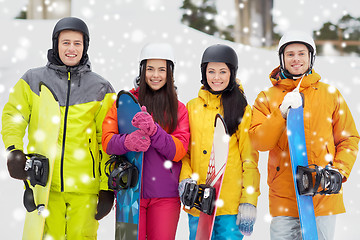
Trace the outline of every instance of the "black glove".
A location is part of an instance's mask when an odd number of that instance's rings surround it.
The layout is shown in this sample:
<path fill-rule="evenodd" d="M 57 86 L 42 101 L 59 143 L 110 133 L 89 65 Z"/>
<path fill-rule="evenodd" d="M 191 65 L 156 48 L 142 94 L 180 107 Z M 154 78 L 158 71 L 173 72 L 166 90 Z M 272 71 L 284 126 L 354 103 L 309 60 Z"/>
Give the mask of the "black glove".
<path fill-rule="evenodd" d="M 96 220 L 100 220 L 108 214 L 111 210 L 113 206 L 114 200 L 114 196 L 115 196 L 113 191 L 110 191 L 100 190 L 98 199 L 97 210 L 95 217 Z"/>
<path fill-rule="evenodd" d="M 27 178 L 27 174 L 25 170 L 24 171 L 26 161 L 27 159 L 23 151 L 19 150 L 14 150 L 9 153 L 7 157 L 7 166 L 11 177 L 17 179 L 21 180 L 25 180 Z"/>

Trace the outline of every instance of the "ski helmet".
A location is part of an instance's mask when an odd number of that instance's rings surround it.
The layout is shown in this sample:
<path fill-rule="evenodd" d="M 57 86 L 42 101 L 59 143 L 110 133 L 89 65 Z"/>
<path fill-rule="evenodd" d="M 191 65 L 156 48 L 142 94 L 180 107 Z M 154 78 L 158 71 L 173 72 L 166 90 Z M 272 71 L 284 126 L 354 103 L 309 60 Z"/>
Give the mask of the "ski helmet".
<path fill-rule="evenodd" d="M 142 69 L 144 68 L 144 61 L 148 59 L 162 59 L 166 60 L 170 62 L 170 67 L 173 73 L 174 70 L 175 60 L 173 49 L 171 45 L 167 43 L 149 43 L 142 48 L 140 55 L 139 61 L 140 63 L 139 76 L 135 78 L 134 82 L 134 86 L 137 88 L 139 85 L 140 78 Z"/>
<path fill-rule="evenodd" d="M 228 65 L 230 69 L 231 73 L 230 80 L 229 84 L 225 90 L 230 89 L 234 86 L 235 82 L 236 73 L 238 68 L 238 58 L 236 53 L 234 49 L 226 45 L 220 44 L 216 44 L 209 47 L 204 51 L 201 62 L 201 68 L 202 78 L 201 82 L 209 91 L 210 87 L 207 82 L 206 77 L 206 68 L 208 63 L 211 62 L 222 62 Z"/>
<path fill-rule="evenodd" d="M 173 49 L 170 44 L 164 43 L 149 43 L 142 48 L 140 55 L 140 64 L 143 60 L 152 59 L 162 59 L 171 61 L 174 66 L 175 62 L 175 59 Z"/>
<path fill-rule="evenodd" d="M 309 73 L 312 69 L 313 65 L 315 61 L 316 51 L 316 46 L 314 41 L 312 37 L 306 33 L 301 31 L 289 31 L 283 35 L 279 42 L 278 49 L 278 53 L 280 61 L 280 68 L 281 70 L 287 78 L 295 79 L 300 77 L 304 74 L 295 75 L 291 74 L 285 69 L 284 58 L 284 49 L 290 44 L 295 43 L 299 43 L 303 44 L 308 48 L 309 52 L 310 63 L 309 68 L 306 72 L 305 74 Z"/>
<path fill-rule="evenodd" d="M 58 56 L 58 40 L 60 32 L 64 30 L 70 30 L 82 32 L 84 37 L 83 38 L 84 46 L 82 59 L 87 53 L 90 39 L 89 38 L 89 31 L 87 26 L 85 22 L 82 20 L 78 18 L 74 17 L 66 17 L 61 19 L 56 23 L 56 24 L 53 30 L 52 38 L 53 44 L 53 50 L 56 56 Z"/>
<path fill-rule="evenodd" d="M 231 64 L 237 71 L 238 65 L 238 60 L 236 52 L 230 47 L 226 45 L 218 44 L 209 47 L 204 51 L 201 62 L 201 65 L 205 63 L 214 62 L 223 62 L 229 64 Z"/>

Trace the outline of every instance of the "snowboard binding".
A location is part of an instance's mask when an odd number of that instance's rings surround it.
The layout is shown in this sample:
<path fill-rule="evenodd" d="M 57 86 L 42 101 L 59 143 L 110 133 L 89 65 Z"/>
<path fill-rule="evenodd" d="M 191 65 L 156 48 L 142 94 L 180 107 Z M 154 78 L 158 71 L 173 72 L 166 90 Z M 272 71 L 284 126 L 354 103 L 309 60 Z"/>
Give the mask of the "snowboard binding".
<path fill-rule="evenodd" d="M 108 185 L 109 189 L 115 190 L 117 191 L 135 187 L 137 185 L 139 177 L 139 172 L 136 166 L 130 163 L 124 155 L 111 155 L 109 160 L 105 163 L 105 173 L 108 177 Z"/>
<path fill-rule="evenodd" d="M 213 213 L 215 205 L 215 199 L 216 193 L 215 188 L 207 185 L 203 184 L 198 185 L 194 183 L 187 183 L 185 186 L 184 193 L 181 197 L 182 202 L 184 203 L 185 207 L 189 209 L 193 207 L 209 215 Z"/>
<path fill-rule="evenodd" d="M 342 177 L 339 171 L 335 169 L 331 168 L 329 164 L 324 168 L 313 164 L 308 166 L 297 166 L 297 185 L 300 195 L 305 195 L 314 196 L 318 194 L 323 195 L 333 194 L 337 194 L 341 190 L 342 182 Z M 320 186 L 323 190 L 318 190 Z"/>
<path fill-rule="evenodd" d="M 25 169 L 23 169 L 27 172 L 30 183 L 33 187 L 36 185 L 46 186 L 48 180 L 49 170 L 49 159 L 46 157 L 40 154 L 26 154 L 26 158 L 27 156 L 28 158 L 25 164 Z"/>
<path fill-rule="evenodd" d="M 41 154 L 26 154 L 25 156 L 29 158 L 26 162 L 24 170 L 28 173 L 28 179 L 30 182 L 31 186 L 35 187 L 35 185 L 39 185 L 45 187 L 47 183 L 49 174 L 49 159 Z M 33 191 L 30 187 L 28 181 L 24 180 L 25 187 L 25 191 L 23 197 L 23 203 L 27 211 L 31 212 L 37 209 L 40 213 L 45 206 L 42 204 L 36 205 L 35 203 Z"/>

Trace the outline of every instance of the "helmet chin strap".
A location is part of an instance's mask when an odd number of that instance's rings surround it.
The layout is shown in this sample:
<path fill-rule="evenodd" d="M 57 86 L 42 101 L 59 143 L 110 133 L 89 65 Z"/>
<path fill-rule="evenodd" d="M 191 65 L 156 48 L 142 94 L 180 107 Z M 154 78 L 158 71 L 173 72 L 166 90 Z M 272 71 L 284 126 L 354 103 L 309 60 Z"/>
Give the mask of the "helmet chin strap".
<path fill-rule="evenodd" d="M 301 77 L 301 78 L 297 86 L 292 92 L 296 92 L 299 93 L 300 86 L 303 79 L 306 74 L 303 74 Z"/>
<path fill-rule="evenodd" d="M 283 53 L 279 55 L 280 61 L 280 69 L 284 76 L 287 78 L 291 79 L 296 80 L 300 78 L 302 78 L 311 72 L 313 63 L 313 59 L 314 57 L 312 53 L 309 53 L 309 66 L 307 70 L 303 74 L 299 74 L 295 75 L 290 73 L 286 68 L 285 70 L 284 55 Z"/>

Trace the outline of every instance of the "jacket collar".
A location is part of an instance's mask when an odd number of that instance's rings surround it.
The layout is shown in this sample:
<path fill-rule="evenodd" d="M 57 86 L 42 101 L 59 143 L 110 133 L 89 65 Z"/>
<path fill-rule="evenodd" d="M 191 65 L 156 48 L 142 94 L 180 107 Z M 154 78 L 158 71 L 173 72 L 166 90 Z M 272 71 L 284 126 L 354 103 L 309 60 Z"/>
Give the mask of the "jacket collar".
<path fill-rule="evenodd" d="M 218 107 L 220 106 L 221 98 L 221 94 L 214 94 L 205 89 L 205 88 L 203 85 L 200 89 L 198 94 L 199 98 L 203 99 L 204 103 L 209 106 Z"/>
<path fill-rule="evenodd" d="M 291 91 L 296 88 L 299 83 L 301 79 L 301 78 L 297 79 L 293 79 L 283 78 L 280 77 L 281 71 L 280 73 L 280 68 L 279 66 L 273 70 L 270 74 L 269 76 L 271 83 L 272 81 L 273 86 L 279 86 L 284 89 L 288 91 Z M 315 73 L 314 68 L 311 73 L 303 77 L 300 88 L 300 92 L 309 87 L 310 87 L 320 81 L 321 78 L 319 74 Z"/>
<path fill-rule="evenodd" d="M 51 69 L 55 70 L 56 72 L 65 73 L 69 72 L 73 74 L 73 73 L 78 74 L 82 74 L 86 72 L 90 72 L 91 70 L 91 64 L 89 60 L 88 60 L 83 64 L 71 67 L 64 65 L 59 65 L 53 62 L 49 61 L 48 60 L 47 67 L 49 67 Z"/>

